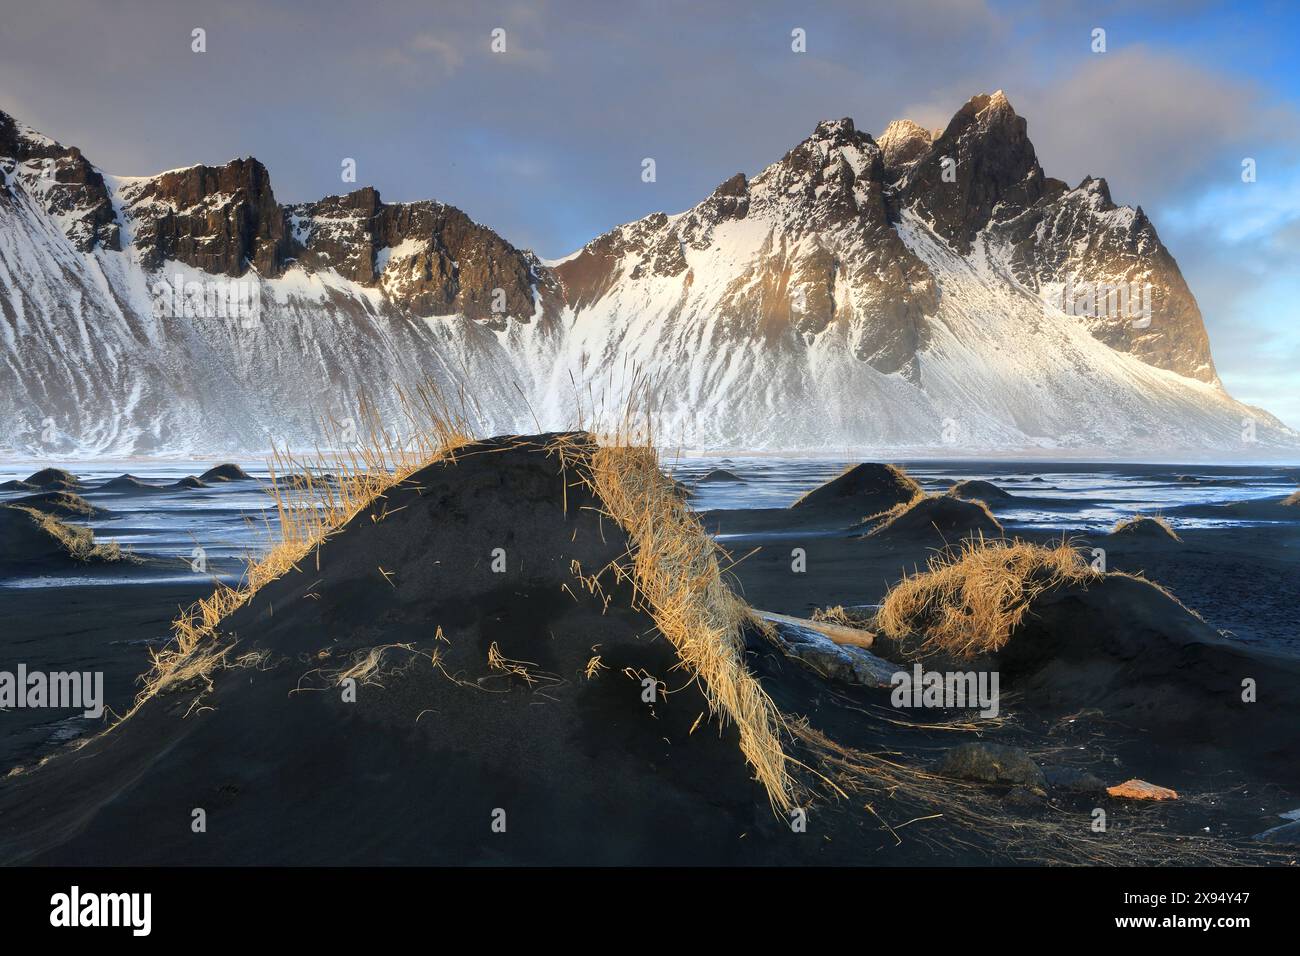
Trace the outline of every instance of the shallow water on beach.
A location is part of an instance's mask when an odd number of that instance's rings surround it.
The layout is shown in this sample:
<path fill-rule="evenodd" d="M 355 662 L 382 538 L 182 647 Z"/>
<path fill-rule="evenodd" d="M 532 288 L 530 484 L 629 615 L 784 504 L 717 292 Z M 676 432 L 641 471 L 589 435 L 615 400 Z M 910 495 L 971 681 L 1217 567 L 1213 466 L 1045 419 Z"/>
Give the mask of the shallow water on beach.
<path fill-rule="evenodd" d="M 0 578 L 0 587 L 52 587 L 72 585 L 193 581 L 195 548 L 202 548 L 208 576 L 227 581 L 238 578 L 244 557 L 261 555 L 271 540 L 276 519 L 266 487 L 269 477 L 264 463 L 239 462 L 257 480 L 215 483 L 208 488 L 134 495 L 98 491 L 103 482 L 127 472 L 150 484 L 163 485 L 207 470 L 214 461 L 133 461 L 63 464 L 55 462 L 0 465 L 0 481 L 24 478 L 40 467 L 65 467 L 84 481 L 83 498 L 113 514 L 85 522 L 102 542 L 114 542 L 137 553 L 175 562 L 175 572 L 156 567 L 118 572 L 108 567 L 86 573 Z M 1176 527 L 1236 527 L 1261 523 L 1247 518 L 1207 516 L 1194 507 L 1276 497 L 1295 491 L 1300 470 L 1292 466 L 1196 466 L 1030 462 L 900 461 L 928 492 L 942 492 L 959 479 L 984 479 L 999 485 L 1022 501 L 1004 502 L 997 508 L 998 517 L 1009 530 L 1106 530 L 1120 519 L 1136 513 L 1164 513 Z M 692 503 L 697 510 L 786 507 L 804 493 L 840 473 L 851 461 L 736 456 L 664 459 L 665 468 L 694 491 Z M 743 480 L 736 482 L 696 482 L 713 469 L 726 469 Z M 0 502 L 22 497 L 26 492 L 0 492 Z"/>
<path fill-rule="evenodd" d="M 899 462 L 930 493 L 941 493 L 957 481 L 975 479 L 990 481 L 1022 501 L 1001 503 L 996 512 L 1004 525 L 1014 529 L 1101 531 L 1136 513 L 1168 515 L 1176 527 L 1238 527 L 1259 522 L 1231 517 L 1177 516 L 1177 509 L 1271 498 L 1294 492 L 1300 472 L 1295 466 L 1201 466 L 952 461 Z M 855 462 L 735 457 L 731 458 L 684 458 L 666 463 L 676 478 L 693 489 L 692 503 L 698 510 L 789 507 L 801 494 L 834 477 Z M 714 469 L 727 470 L 743 482 L 695 482 Z"/>

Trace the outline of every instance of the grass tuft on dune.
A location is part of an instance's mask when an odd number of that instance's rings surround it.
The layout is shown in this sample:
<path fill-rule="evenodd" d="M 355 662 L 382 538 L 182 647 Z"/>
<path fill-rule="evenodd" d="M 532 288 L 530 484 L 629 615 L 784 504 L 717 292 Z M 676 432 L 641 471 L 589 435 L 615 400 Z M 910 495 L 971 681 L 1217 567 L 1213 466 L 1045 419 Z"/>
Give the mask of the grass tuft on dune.
<path fill-rule="evenodd" d="M 1066 540 L 1050 548 L 1018 540 L 985 540 L 981 538 L 964 541 L 958 549 L 949 549 L 931 558 L 926 570 L 905 578 L 886 594 L 873 622 L 879 633 L 896 642 L 910 657 L 926 657 L 939 654 L 957 659 L 968 659 L 1003 647 L 1037 595 L 1059 585 L 1100 579 L 1101 573 L 1092 569 Z"/>
<path fill-rule="evenodd" d="M 675 648 L 685 667 L 699 681 L 714 712 L 736 724 L 742 751 L 775 808 L 785 813 L 793 805 L 792 784 L 781 739 L 786 729 L 780 711 L 745 665 L 742 630 L 750 616 L 749 608 L 725 583 L 719 558 L 722 552 L 678 494 L 672 481 L 662 473 L 654 447 L 623 444 L 615 443 L 593 449 L 589 463 L 590 485 L 610 515 L 627 533 L 631 541 L 630 566 L 615 570 L 633 584 L 637 598 Z"/>
<path fill-rule="evenodd" d="M 1111 534 L 1124 535 L 1133 534 L 1155 536 L 1164 535 L 1178 543 L 1182 540 L 1164 516 L 1156 515 L 1152 516 L 1134 515 L 1128 518 L 1118 521 L 1111 530 Z"/>
<path fill-rule="evenodd" d="M 123 561 L 129 559 L 116 543 L 97 544 L 93 532 L 88 528 L 64 522 L 52 513 L 15 503 L 3 506 L 8 536 L 4 552 L 0 552 L 0 561 L 9 558 L 23 561 L 53 557 L 67 558 L 82 563 Z M 7 553 L 11 549 L 16 550 L 12 555 Z"/>
<path fill-rule="evenodd" d="M 277 519 L 276 542 L 262 558 L 249 563 L 242 581 L 234 587 L 219 583 L 212 594 L 183 610 L 173 624 L 173 641 L 152 654 L 152 665 L 131 712 L 158 693 L 196 681 L 206 685 L 214 668 L 231 662 L 232 647 L 215 640 L 219 623 L 253 596 L 262 587 L 294 568 L 321 542 L 385 492 L 428 463 L 453 453 L 472 440 L 464 412 L 454 412 L 443 394 L 434 386 L 422 386 L 413 392 L 399 394 L 409 437 L 397 438 L 385 427 L 373 405 L 362 399 L 357 443 L 346 441 L 338 423 L 327 423 L 327 444 L 346 450 L 335 460 L 308 463 L 278 450 L 272 459 L 270 492 L 274 500 Z M 317 480 L 312 476 L 323 473 L 325 465 L 332 469 L 330 480 Z M 277 473 L 290 475 L 288 480 L 277 480 Z"/>

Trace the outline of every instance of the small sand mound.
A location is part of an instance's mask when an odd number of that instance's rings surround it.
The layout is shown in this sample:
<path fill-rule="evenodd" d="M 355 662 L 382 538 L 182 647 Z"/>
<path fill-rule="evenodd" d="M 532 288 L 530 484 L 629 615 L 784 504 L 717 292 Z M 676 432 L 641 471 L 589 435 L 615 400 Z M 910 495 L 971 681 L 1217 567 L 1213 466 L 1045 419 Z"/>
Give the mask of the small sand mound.
<path fill-rule="evenodd" d="M 10 569 L 39 570 L 52 566 L 76 563 L 120 560 L 122 556 L 117 545 L 96 545 L 93 534 L 89 529 L 64 523 L 52 515 L 30 508 L 13 505 L 0 506 L 0 565 Z"/>
<path fill-rule="evenodd" d="M 179 490 L 198 489 L 207 488 L 209 485 L 197 477 L 191 475 L 185 477 L 170 485 L 165 487 Z"/>
<path fill-rule="evenodd" d="M 71 518 L 84 519 L 98 516 L 108 513 L 103 509 L 98 508 L 74 492 L 66 491 L 48 491 L 15 499 L 8 504 L 29 508 L 61 518 Z"/>
<path fill-rule="evenodd" d="M 164 490 L 159 486 L 149 484 L 130 474 L 124 474 L 107 481 L 97 489 L 97 491 L 127 494 L 143 494 L 160 492 Z"/>
<path fill-rule="evenodd" d="M 1281 654 L 1272 654 L 1222 635 L 1162 588 L 1141 578 L 1113 573 L 1068 583 L 1035 595 L 1010 640 L 992 657 L 991 665 L 1001 671 L 1004 689 L 1020 693 L 1031 706 L 1067 713 L 1095 707 L 1108 719 L 1142 731 L 1181 748 L 1198 747 L 1198 761 L 1252 764 L 1273 783 L 1293 787 L 1300 783 L 1300 769 L 1293 757 L 1300 749 L 1300 727 L 1293 717 L 1300 708 L 1300 662 Z M 1246 699 L 1247 679 L 1270 690 Z"/>
<path fill-rule="evenodd" d="M 982 480 L 966 480 L 955 483 L 947 492 L 948 495 L 962 499 L 975 499 L 987 502 L 1011 499 L 1013 495 L 990 482 Z"/>
<path fill-rule="evenodd" d="M 714 469 L 699 479 L 697 483 L 738 483 L 744 481 L 740 477 L 729 471 L 724 469 Z"/>
<path fill-rule="evenodd" d="M 863 463 L 851 467 L 839 476 L 808 492 L 793 503 L 792 508 L 840 508 L 856 510 L 859 515 L 877 513 L 910 501 L 924 493 L 921 486 L 902 469 L 891 464 Z"/>
<path fill-rule="evenodd" d="M 0 491 L 25 491 L 30 492 L 39 490 L 37 486 L 29 483 L 23 480 L 8 480 L 0 484 Z"/>
<path fill-rule="evenodd" d="M 251 476 L 246 473 L 239 465 L 231 463 L 224 463 L 210 469 L 199 476 L 199 480 L 207 483 L 244 480 L 252 480 Z"/>
<path fill-rule="evenodd" d="M 80 486 L 80 481 L 76 476 L 65 470 L 54 468 L 49 468 L 38 471 L 25 479 L 25 483 L 31 486 L 45 490 L 67 490 L 74 489 Z"/>
<path fill-rule="evenodd" d="M 1300 781 L 1300 771 L 1292 757 L 1300 746 L 1300 728 L 1293 719 L 1300 702 L 1300 662 L 1227 639 L 1158 585 L 1131 575 L 1095 572 L 1067 542 L 1052 548 L 1016 541 L 966 545 L 961 551 L 932 559 L 929 570 L 905 579 L 887 594 L 875 618 L 876 639 L 872 649 L 894 661 L 937 659 L 960 669 L 990 669 L 1000 673 L 1003 693 L 1012 692 L 1032 710 L 1064 715 L 1095 709 L 1105 718 L 1179 745 L 1203 747 L 1199 759 L 1251 763 L 1270 780 L 1293 786 Z M 1249 677 L 1272 689 L 1249 703 L 1243 700 L 1243 680 Z M 1239 743 L 1251 739 L 1249 754 Z"/>
<path fill-rule="evenodd" d="M 978 535 L 989 538 L 1000 538 L 1004 529 L 982 501 L 969 501 L 945 495 L 919 497 L 906 504 L 899 505 L 874 519 L 877 523 L 867 534 L 874 537 L 941 537 L 947 540 L 962 539 Z"/>
<path fill-rule="evenodd" d="M 1111 534 L 1136 538 L 1155 540 L 1171 540 L 1175 542 L 1181 542 L 1181 540 L 1167 520 L 1159 516 L 1134 516 L 1119 522 L 1113 527 Z"/>

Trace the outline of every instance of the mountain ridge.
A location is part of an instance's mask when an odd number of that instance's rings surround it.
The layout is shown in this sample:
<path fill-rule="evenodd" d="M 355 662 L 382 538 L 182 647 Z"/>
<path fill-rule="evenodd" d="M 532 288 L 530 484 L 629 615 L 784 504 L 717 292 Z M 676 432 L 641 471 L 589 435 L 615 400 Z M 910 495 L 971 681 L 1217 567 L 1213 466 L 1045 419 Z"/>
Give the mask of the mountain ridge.
<path fill-rule="evenodd" d="M 252 157 L 138 177 L 106 177 L 82 156 L 0 113 L 0 279 L 9 421 L 0 443 L 29 451 L 48 446 L 49 421 L 69 449 L 152 453 L 212 443 L 204 416 L 220 419 L 239 449 L 319 438 L 318 387 L 294 389 L 281 379 L 287 372 L 355 396 L 426 378 L 475 384 L 491 422 L 508 429 L 541 415 L 552 425 L 570 411 L 574 382 L 603 377 L 616 400 L 631 386 L 612 380 L 621 360 L 662 375 L 661 432 L 688 446 L 776 448 L 805 435 L 843 445 L 1045 448 L 1124 447 L 1151 439 L 1157 447 L 1232 448 L 1247 434 L 1263 447 L 1291 447 L 1299 436 L 1263 411 L 1236 403 L 1222 390 L 1195 299 L 1144 212 L 1114 205 L 1104 180 L 1087 178 L 1075 189 L 1042 173 L 1022 119 L 1000 91 L 970 99 L 942 132 L 895 120 L 877 140 L 846 119 L 819 122 L 810 136 L 752 177 L 737 172 L 688 211 L 652 214 L 614 228 L 550 265 L 444 202 L 385 203 L 373 186 L 307 203 L 279 204 L 265 166 Z M 149 291 L 165 275 L 190 283 L 246 279 L 256 288 L 257 325 L 240 330 L 199 315 L 188 328 L 161 322 Z M 1150 315 L 1103 309 L 1080 313 L 1070 301 L 1081 274 L 1103 295 L 1145 287 Z M 1039 366 L 1020 366 L 1030 392 L 994 359 L 1018 340 L 1045 351 Z M 1101 402 L 1093 418 L 1067 408 L 1070 388 Z M 1106 387 L 1136 420 L 1107 422 Z M 1047 390 L 1060 421 L 1045 418 L 1033 391 Z M 977 299 L 989 313 L 974 323 L 962 310 Z M 25 281 L 47 282 L 57 294 L 37 297 Z M 781 405 L 834 405 L 815 415 Z M 1062 365 L 1045 353 L 1065 348 L 1072 358 Z"/>

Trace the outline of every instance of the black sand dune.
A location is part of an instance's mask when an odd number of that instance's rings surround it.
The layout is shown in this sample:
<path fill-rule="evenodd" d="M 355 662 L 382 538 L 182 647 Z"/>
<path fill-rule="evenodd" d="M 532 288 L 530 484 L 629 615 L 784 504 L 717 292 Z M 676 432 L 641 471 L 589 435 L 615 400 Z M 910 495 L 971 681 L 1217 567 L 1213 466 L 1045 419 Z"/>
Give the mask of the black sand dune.
<path fill-rule="evenodd" d="M 804 494 L 788 508 L 720 509 L 701 513 L 701 519 L 707 529 L 714 534 L 757 534 L 794 528 L 821 533 L 847 530 L 861 522 L 864 517 L 884 511 L 923 493 L 920 485 L 899 468 L 888 464 L 864 463 L 849 468 L 845 472 Z"/>
<path fill-rule="evenodd" d="M 1181 539 L 1167 522 L 1148 516 L 1137 516 L 1120 522 L 1111 531 L 1111 536 L 1138 538 L 1150 541 L 1163 541 L 1173 543 L 1180 543 Z"/>
<path fill-rule="evenodd" d="M 744 480 L 732 472 L 725 469 L 714 469 L 698 479 L 698 483 L 742 483 Z"/>
<path fill-rule="evenodd" d="M 1010 500 L 1015 496 L 989 481 L 974 479 L 960 481 L 952 485 L 946 494 L 963 499 L 975 499 L 983 501 L 991 506 L 1001 501 Z"/>
<path fill-rule="evenodd" d="M 625 553 L 628 543 L 582 485 L 534 440 L 484 442 L 458 451 L 455 462 L 432 464 L 372 505 L 284 577 L 266 586 L 223 623 L 237 654 L 266 654 L 261 665 L 218 671 L 203 707 L 184 717 L 194 693 L 154 698 L 125 723 L 77 751 L 0 784 L 0 860 L 49 863 L 410 863 L 721 862 L 791 858 L 796 838 L 775 816 L 740 755 L 735 730 L 719 730 L 701 693 L 678 667 L 674 648 L 607 575 L 608 610 L 575 579 L 573 561 L 588 575 Z M 345 703 L 330 678 L 377 646 L 392 645 L 372 679 L 361 682 L 355 703 Z M 661 682 L 657 703 L 643 703 L 642 676 Z M 207 833 L 191 833 L 191 811 L 207 810 Z M 490 828 L 497 808 L 506 811 L 507 833 Z M 493 548 L 504 548 L 505 573 L 493 572 Z M 821 854 L 824 841 L 806 840 L 808 854 Z"/>
<path fill-rule="evenodd" d="M 1184 767 L 1225 768 L 1246 766 L 1275 785 L 1300 787 L 1300 765 L 1294 758 L 1300 751 L 1300 661 L 1227 639 L 1155 585 L 1129 576 L 1109 575 L 1097 583 L 1059 588 L 1036 598 L 1023 624 L 994 659 L 1009 688 L 1023 694 L 1027 705 L 1060 714 L 1090 708 L 1140 734 L 1147 742 L 1175 748 L 1168 762 Z M 1243 702 L 1244 680 L 1255 681 L 1255 702 Z"/>
<path fill-rule="evenodd" d="M 49 491 L 26 496 L 12 500 L 8 504 L 29 508 L 60 518 L 80 520 L 107 515 L 109 512 L 92 504 L 74 492 L 66 491 Z"/>
<path fill-rule="evenodd" d="M 206 483 L 246 480 L 254 480 L 239 465 L 231 463 L 223 463 L 208 470 L 199 476 L 199 480 Z"/>
<path fill-rule="evenodd" d="M 79 488 L 81 483 L 77 477 L 66 470 L 55 468 L 47 468 L 38 471 L 29 476 L 23 483 L 30 486 L 44 490 L 75 490 Z"/>
<path fill-rule="evenodd" d="M 39 490 L 39 487 L 24 480 L 8 480 L 0 484 L 0 491 L 18 491 L 33 492 Z"/>
<path fill-rule="evenodd" d="M 580 482 L 578 463 L 564 477 L 540 438 L 483 441 L 425 469 L 378 501 L 224 622 L 223 632 L 241 666 L 215 672 L 213 690 L 190 712 L 199 686 L 154 699 L 109 734 L 0 783 L 0 863 L 696 863 L 944 863 L 1050 859 L 1086 828 L 1097 799 L 1121 814 L 1118 802 L 1090 795 L 1081 804 L 1050 780 L 1048 795 L 1022 807 L 1000 783 L 952 793 L 925 777 L 921 796 L 881 780 L 859 791 L 803 739 L 786 741 L 790 756 L 839 780 L 852 795 L 846 800 L 821 790 L 810 798 L 809 833 L 796 834 L 774 814 L 739 753 L 737 734 L 709 719 L 703 697 L 677 666 L 676 652 L 609 574 L 595 596 L 574 577 L 574 560 L 587 575 L 624 553 L 629 542 Z M 1227 780 L 1253 786 L 1250 806 L 1216 818 L 1216 834 L 1260 832 L 1258 786 L 1290 779 L 1275 767 L 1290 739 L 1260 731 L 1257 720 L 1285 723 L 1276 708 L 1244 712 L 1224 696 L 1241 670 L 1259 672 L 1261 690 L 1287 700 L 1277 682 L 1298 676 L 1223 638 L 1150 586 L 1118 576 L 1084 593 L 1063 589 L 1040 601 L 997 663 L 1018 720 L 1004 728 L 982 727 L 978 739 L 1024 747 L 1070 748 L 1071 766 L 1112 784 L 1134 775 L 1198 792 Z M 892 765 L 935 768 L 973 735 L 927 727 L 945 712 L 892 711 L 887 690 L 855 686 L 811 672 L 753 629 L 749 634 L 750 666 L 785 713 L 857 754 L 888 753 Z M 812 532 L 806 540 L 810 573 L 792 574 L 788 536 L 733 569 L 751 602 L 772 610 L 807 615 L 808 603 L 870 602 L 934 551 L 927 536 L 902 535 L 885 548 Z M 1138 841 L 1126 825 L 1106 845 L 1118 862 L 1177 861 L 1179 850 Z M 373 675 L 360 681 L 356 703 L 343 702 L 336 678 L 375 648 L 386 648 Z M 1180 804 L 1155 824 L 1195 836 L 1204 827 L 1204 805 Z M 823 519 L 804 508 L 783 510 L 789 533 L 800 534 Z M 642 701 L 642 675 L 671 691 L 651 705 Z M 868 802 L 898 826 L 904 844 L 862 808 Z M 207 811 L 207 833 L 192 832 L 193 809 Z M 1148 690 L 1174 713 L 1151 716 Z M 505 811 L 506 833 L 492 832 L 497 809 Z M 1057 830 L 1023 829 L 1039 815 Z M 492 570 L 497 547 L 504 549 L 505 572 Z"/>
<path fill-rule="evenodd" d="M 864 463 L 852 467 L 842 474 L 807 493 L 795 502 L 791 508 L 849 510 L 857 512 L 856 518 L 882 511 L 910 500 L 921 492 L 920 486 L 902 470 L 893 465 L 873 463 Z"/>
<path fill-rule="evenodd" d="M 1003 528 L 982 502 L 941 495 L 915 499 L 911 504 L 877 519 L 867 535 L 874 539 L 934 539 L 951 541 L 981 535 L 987 538 L 997 538 L 1003 535 Z"/>
<path fill-rule="evenodd" d="M 10 574 L 20 571 L 45 571 L 84 564 L 119 560 L 121 556 L 115 547 L 97 545 L 90 529 L 63 522 L 50 514 L 27 507 L 10 504 L 0 506 L 0 569 Z"/>
<path fill-rule="evenodd" d="M 191 475 L 183 478 L 165 487 L 176 490 L 187 490 L 200 489 L 210 487 L 207 483 L 196 477 Z"/>
<path fill-rule="evenodd" d="M 1226 520 L 1300 521 L 1300 509 L 1295 506 L 1300 503 L 1300 492 L 1284 497 L 1272 497 L 1213 504 L 1191 504 L 1168 509 L 1169 513 L 1184 517 L 1206 518 Z"/>
<path fill-rule="evenodd" d="M 93 490 L 100 493 L 107 492 L 117 494 L 157 494 L 165 491 L 164 487 L 145 482 L 131 474 L 124 474 L 106 481 Z"/>

